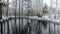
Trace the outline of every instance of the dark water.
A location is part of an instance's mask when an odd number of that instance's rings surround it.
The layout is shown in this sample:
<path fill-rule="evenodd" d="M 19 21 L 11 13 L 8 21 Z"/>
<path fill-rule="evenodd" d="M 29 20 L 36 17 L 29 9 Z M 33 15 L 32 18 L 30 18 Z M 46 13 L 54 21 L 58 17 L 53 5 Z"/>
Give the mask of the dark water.
<path fill-rule="evenodd" d="M 31 30 L 30 30 L 30 34 L 38 34 L 38 31 L 40 31 L 42 34 L 49 34 L 49 24 L 47 24 L 47 27 L 44 29 L 44 25 L 41 24 L 39 28 L 39 25 L 37 25 L 37 20 L 29 20 L 29 23 L 30 25 L 29 26 L 30 26 Z M 54 34 L 54 31 L 56 34 L 60 34 L 60 25 L 55 25 L 55 30 L 54 30 L 54 24 L 53 23 L 50 23 L 50 32 L 51 34 Z M 22 19 L 20 19 L 20 29 L 22 31 L 22 27 L 23 27 L 23 32 L 27 28 L 28 19 L 23 19 L 23 22 L 22 22 Z M 13 20 L 9 20 L 9 28 L 10 28 L 10 34 L 12 34 L 14 30 L 15 31 L 15 27 L 14 27 L 15 25 L 14 24 L 15 23 L 15 20 L 14 19 Z M 4 32 L 4 27 L 5 27 L 5 34 L 7 34 L 8 30 L 7 30 L 7 22 L 5 22 L 5 25 L 3 24 L 3 32 Z M 16 19 L 16 27 L 19 34 L 19 19 Z M 23 26 L 22 26 L 22 23 L 23 23 Z M 36 29 L 36 28 L 38 28 Z M 39 30 L 39 29 L 41 29 Z M 27 32 L 28 32 L 28 31 Z"/>

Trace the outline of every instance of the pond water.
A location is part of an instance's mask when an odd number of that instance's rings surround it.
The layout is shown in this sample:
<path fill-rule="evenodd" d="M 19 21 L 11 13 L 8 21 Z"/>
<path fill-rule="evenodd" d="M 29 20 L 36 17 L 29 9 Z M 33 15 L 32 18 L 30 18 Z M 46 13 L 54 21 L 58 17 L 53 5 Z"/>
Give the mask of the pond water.
<path fill-rule="evenodd" d="M 20 19 L 20 22 L 19 22 L 19 19 L 16 19 L 16 21 L 15 21 L 15 19 L 9 20 L 9 28 L 10 28 L 10 34 L 13 34 L 13 31 L 15 31 L 15 29 L 17 29 L 18 32 L 19 33 L 19 23 L 20 23 L 20 29 L 22 31 L 23 28 L 23 32 L 26 28 L 28 29 L 27 27 L 27 23 L 31 24 L 29 26 L 30 26 L 31 30 L 30 30 L 31 31 L 30 34 L 38 34 L 38 31 L 42 32 L 42 34 L 49 34 L 49 24 L 47 24 L 47 27 L 44 29 L 44 25 L 41 24 L 39 29 L 39 25 L 37 25 L 37 20 L 31 20 L 30 19 L 28 20 L 28 19 L 24 19 L 22 20 L 22 19 Z M 60 25 L 55 25 L 55 30 L 54 30 L 54 24 L 53 23 L 50 23 L 50 32 L 51 34 L 54 34 L 55 31 L 56 34 L 60 34 Z M 5 34 L 7 34 L 8 31 L 8 29 L 7 29 L 8 26 L 6 21 L 4 21 L 5 24 L 3 24 L 3 34 L 4 34 L 4 27 L 5 27 Z M 15 28 L 15 25 L 14 24 L 15 24 L 15 22 L 16 22 L 16 28 Z M 30 21 L 28 22 L 28 21 Z M 36 28 L 38 28 L 36 29 Z M 28 32 L 28 30 L 27 31 Z M 40 29 L 40 30 L 39 30 Z"/>

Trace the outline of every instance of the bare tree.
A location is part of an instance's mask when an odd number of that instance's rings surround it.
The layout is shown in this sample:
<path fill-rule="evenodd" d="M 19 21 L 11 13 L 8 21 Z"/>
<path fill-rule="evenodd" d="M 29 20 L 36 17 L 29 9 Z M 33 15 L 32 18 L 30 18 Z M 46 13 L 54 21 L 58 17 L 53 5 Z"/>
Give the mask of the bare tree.
<path fill-rule="evenodd" d="M 1 22 L 2 18 L 2 7 L 6 5 L 5 4 L 1 2 L 0 3 L 0 30 L 1 34 L 3 34 L 3 32 L 2 28 L 3 30 L 2 25 L 2 20 Z M 0 0 L 1 1 L 3 0 Z"/>
<path fill-rule="evenodd" d="M 48 10 L 48 6 L 45 4 L 43 8 L 43 14 L 47 14 L 48 12 L 47 8 Z"/>

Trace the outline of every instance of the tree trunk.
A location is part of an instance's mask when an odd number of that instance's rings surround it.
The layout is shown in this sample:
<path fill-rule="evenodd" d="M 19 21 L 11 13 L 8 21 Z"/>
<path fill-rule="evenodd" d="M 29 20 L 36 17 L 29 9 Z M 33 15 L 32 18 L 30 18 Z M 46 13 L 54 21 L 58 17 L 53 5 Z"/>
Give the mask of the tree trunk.
<path fill-rule="evenodd" d="M 0 3 L 0 33 L 3 34 L 2 31 L 3 31 L 2 28 L 2 20 L 1 22 L 2 18 L 2 6 L 1 8 L 2 5 Z M 0 0 L 1 1 L 3 0 Z"/>
<path fill-rule="evenodd" d="M 2 34 L 2 20 L 1 22 L 2 18 L 2 9 L 0 9 L 0 31 Z"/>
<path fill-rule="evenodd" d="M 2 9 L 0 9 L 0 21 L 2 18 Z"/>

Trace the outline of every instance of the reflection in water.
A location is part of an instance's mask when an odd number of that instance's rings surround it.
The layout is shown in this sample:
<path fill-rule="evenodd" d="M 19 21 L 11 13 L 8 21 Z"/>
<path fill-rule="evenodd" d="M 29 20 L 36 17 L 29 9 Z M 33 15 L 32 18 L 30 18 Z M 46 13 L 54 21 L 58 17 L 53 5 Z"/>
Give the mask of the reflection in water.
<path fill-rule="evenodd" d="M 19 25 L 19 19 L 16 19 L 16 28 L 15 27 L 14 23 L 15 23 L 14 19 L 9 21 L 10 34 L 13 34 L 17 32 L 17 34 L 20 34 L 18 33 L 23 34 L 49 34 L 49 23 L 48 25 L 46 21 L 42 21 L 32 20 L 29 19 L 29 26 L 28 23 L 28 19 L 23 19 L 23 22 L 22 21 L 22 19 L 20 19 L 20 26 Z M 54 23 L 53 25 L 51 22 L 50 27 L 51 34 L 54 34 Z M 5 27 L 5 34 L 7 34 L 8 29 L 7 31 L 7 24 L 5 20 L 5 26 L 3 23 L 3 32 L 4 30 L 4 25 Z M 59 34 L 60 33 L 59 29 L 60 31 L 60 26 L 59 28 L 60 25 L 58 25 L 58 29 L 56 25 L 56 27 L 55 30 L 57 28 L 56 32 L 57 30 L 58 33 L 56 34 Z M 19 26 L 20 28 L 20 32 L 19 30 Z M 22 27 L 22 22 L 23 24 L 23 25 Z M 14 30 L 16 29 L 16 31 Z M 27 25 L 28 25 L 28 26 L 27 27 Z M 29 30 L 29 31 L 28 32 L 28 30 Z"/>

